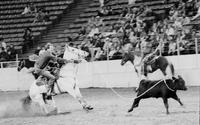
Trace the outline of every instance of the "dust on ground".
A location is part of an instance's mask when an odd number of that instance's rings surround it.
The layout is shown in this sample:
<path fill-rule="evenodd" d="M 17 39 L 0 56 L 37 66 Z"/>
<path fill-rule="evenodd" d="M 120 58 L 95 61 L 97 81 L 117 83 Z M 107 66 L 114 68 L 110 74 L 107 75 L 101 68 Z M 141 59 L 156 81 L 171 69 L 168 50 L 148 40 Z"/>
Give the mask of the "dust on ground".
<path fill-rule="evenodd" d="M 81 91 L 86 100 L 94 107 L 94 110 L 89 112 L 84 111 L 78 102 L 69 95 L 60 95 L 55 97 L 56 103 L 59 109 L 58 115 L 48 116 L 44 116 L 40 109 L 37 105 L 32 104 L 29 112 L 23 110 L 21 104 L 20 99 L 26 96 L 27 92 L 0 92 L 0 125 L 199 125 L 199 117 L 200 113 L 199 110 L 200 96 L 199 87 L 191 87 L 186 91 L 178 91 L 178 95 L 185 106 L 181 107 L 175 100 L 169 99 L 169 107 L 170 115 L 166 115 L 165 108 L 162 99 L 155 99 L 151 98 L 147 99 L 141 101 L 138 108 L 134 109 L 132 113 L 127 113 L 127 111 L 130 107 L 136 94 L 134 93 L 133 88 L 127 88 L 115 89 L 118 93 L 124 97 L 133 97 L 133 99 L 123 99 L 117 96 L 109 89 L 81 89 Z"/>

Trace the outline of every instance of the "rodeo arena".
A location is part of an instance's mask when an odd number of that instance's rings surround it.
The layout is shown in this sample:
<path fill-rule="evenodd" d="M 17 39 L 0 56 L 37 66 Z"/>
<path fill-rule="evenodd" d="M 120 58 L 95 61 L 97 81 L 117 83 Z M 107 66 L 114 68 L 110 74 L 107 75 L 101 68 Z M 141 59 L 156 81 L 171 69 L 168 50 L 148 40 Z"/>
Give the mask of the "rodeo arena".
<path fill-rule="evenodd" d="M 0 125 L 200 125 L 200 0 L 0 0 Z"/>

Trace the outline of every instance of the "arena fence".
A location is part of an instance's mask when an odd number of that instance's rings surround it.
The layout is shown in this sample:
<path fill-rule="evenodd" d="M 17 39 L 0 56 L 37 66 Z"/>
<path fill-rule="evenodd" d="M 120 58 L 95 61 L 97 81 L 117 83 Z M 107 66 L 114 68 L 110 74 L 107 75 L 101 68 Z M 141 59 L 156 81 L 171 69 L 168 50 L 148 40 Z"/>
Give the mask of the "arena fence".
<path fill-rule="evenodd" d="M 8 68 L 17 67 L 19 62 L 18 59 L 18 54 L 16 54 L 16 57 L 14 61 L 8 61 L 0 62 L 0 68 L 7 68 L 10 67 Z"/>

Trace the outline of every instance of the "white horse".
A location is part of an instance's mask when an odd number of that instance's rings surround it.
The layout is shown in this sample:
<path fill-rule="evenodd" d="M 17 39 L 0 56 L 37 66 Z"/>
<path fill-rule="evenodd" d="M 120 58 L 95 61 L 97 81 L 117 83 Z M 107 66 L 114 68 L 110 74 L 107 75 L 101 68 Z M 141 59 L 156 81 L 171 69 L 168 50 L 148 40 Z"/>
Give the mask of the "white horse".
<path fill-rule="evenodd" d="M 54 89 L 55 93 L 60 94 L 65 93 L 67 92 L 77 100 L 78 100 L 81 105 L 82 105 L 83 109 L 84 109 L 88 111 L 94 109 L 89 105 L 87 103 L 83 98 L 79 89 L 78 85 L 77 74 L 78 68 L 78 64 L 72 63 L 67 63 L 61 68 L 60 73 L 60 77 L 57 81 L 54 86 Z M 29 95 L 25 98 L 23 100 L 22 99 L 24 108 L 27 109 L 28 104 L 32 101 L 40 105 L 41 109 L 47 114 L 57 113 L 57 108 L 53 97 L 50 97 L 50 101 L 48 101 L 44 98 L 44 94 L 42 93 L 47 93 L 47 87 L 44 85 L 40 85 L 39 87 L 36 83 L 36 79 L 32 84 L 29 90 Z M 83 58 L 87 56 L 88 54 L 87 52 L 71 47 L 67 45 L 66 45 L 64 54 L 63 58 L 69 60 L 84 60 Z M 48 110 L 47 105 L 47 104 L 52 106 L 50 107 L 53 107 L 53 110 L 51 111 Z"/>

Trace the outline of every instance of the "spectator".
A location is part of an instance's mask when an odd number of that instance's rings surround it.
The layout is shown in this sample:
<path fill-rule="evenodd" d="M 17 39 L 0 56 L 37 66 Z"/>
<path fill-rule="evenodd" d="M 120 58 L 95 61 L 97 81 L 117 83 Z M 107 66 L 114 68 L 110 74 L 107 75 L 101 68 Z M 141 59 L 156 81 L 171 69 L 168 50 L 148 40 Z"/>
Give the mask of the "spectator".
<path fill-rule="evenodd" d="M 30 6 L 31 13 L 35 12 L 36 7 L 31 1 Z"/>
<path fill-rule="evenodd" d="M 39 56 L 43 54 L 46 50 L 46 48 L 44 47 L 42 47 L 39 52 Z"/>
<path fill-rule="evenodd" d="M 0 49 L 0 62 L 7 61 L 9 60 L 9 56 L 3 47 L 1 48 Z"/>
<path fill-rule="evenodd" d="M 32 32 L 30 28 L 26 28 L 24 31 L 23 37 L 24 41 L 23 39 L 23 46 L 22 44 L 23 48 L 23 51 L 25 51 L 29 49 L 29 47 L 33 45 L 33 37 Z"/>
<path fill-rule="evenodd" d="M 95 24 L 98 28 L 103 27 L 104 27 L 103 19 L 98 16 L 96 16 L 95 20 Z"/>
<path fill-rule="evenodd" d="M 106 7 L 107 6 L 105 6 L 101 7 L 98 11 L 97 9 L 97 16 L 103 17 L 101 16 L 106 16 L 110 13 L 109 12 Z"/>
<path fill-rule="evenodd" d="M 128 7 L 124 7 L 121 12 L 121 16 L 124 17 L 128 12 Z"/>
<path fill-rule="evenodd" d="M 175 55 L 177 51 L 176 52 L 177 45 L 176 47 L 176 43 L 172 37 L 169 37 L 169 46 L 168 55 Z"/>
<path fill-rule="evenodd" d="M 15 59 L 16 55 L 16 51 L 13 45 L 12 44 L 9 46 L 7 46 L 7 53 L 9 57 L 9 60 L 11 60 Z"/>
<path fill-rule="evenodd" d="M 188 17 L 184 14 L 183 17 L 183 25 L 189 24 L 190 22 L 190 18 Z"/>
<path fill-rule="evenodd" d="M 88 35 L 89 37 L 93 37 L 94 35 L 99 33 L 99 28 L 95 25 L 94 24 L 89 34 Z"/>
<path fill-rule="evenodd" d="M 131 5 L 135 4 L 136 0 L 128 0 L 128 4 Z"/>
<path fill-rule="evenodd" d="M 87 32 L 87 30 L 86 26 L 82 26 L 81 30 L 79 32 L 79 36 L 85 36 Z"/>
<path fill-rule="evenodd" d="M 195 11 L 197 10 L 195 4 L 194 0 L 190 0 L 186 2 L 185 5 L 185 15 L 189 17 L 191 17 L 195 15 Z"/>
<path fill-rule="evenodd" d="M 198 7 L 197 14 L 193 17 L 192 18 L 191 20 L 193 20 L 197 19 L 200 15 L 200 4 L 197 4 L 197 9 Z"/>
<path fill-rule="evenodd" d="M 24 11 L 20 14 L 25 15 L 31 13 L 31 8 L 29 4 L 27 4 L 25 8 L 24 7 Z"/>
<path fill-rule="evenodd" d="M 39 46 L 38 46 L 35 51 L 34 54 L 39 55 L 40 51 L 42 48 Z"/>
<path fill-rule="evenodd" d="M 1 43 L 3 49 L 6 51 L 7 47 L 7 44 L 4 42 Z"/>
<path fill-rule="evenodd" d="M 33 23 L 40 22 L 44 20 L 44 13 L 42 11 L 39 11 L 35 12 L 35 15 Z"/>
<path fill-rule="evenodd" d="M 100 6 L 101 7 L 105 6 L 104 5 L 104 0 L 99 0 Z"/>
<path fill-rule="evenodd" d="M 51 20 L 50 19 L 49 11 L 46 11 L 44 14 L 43 18 L 43 22 L 47 22 Z"/>

